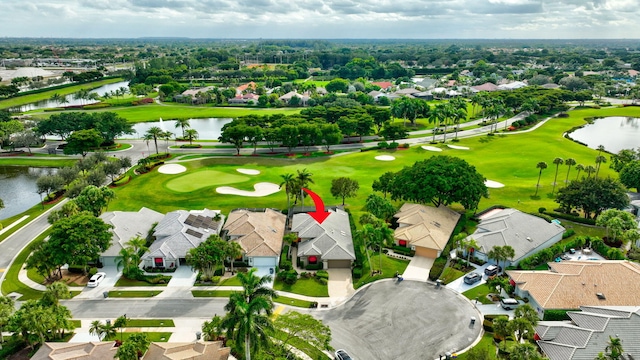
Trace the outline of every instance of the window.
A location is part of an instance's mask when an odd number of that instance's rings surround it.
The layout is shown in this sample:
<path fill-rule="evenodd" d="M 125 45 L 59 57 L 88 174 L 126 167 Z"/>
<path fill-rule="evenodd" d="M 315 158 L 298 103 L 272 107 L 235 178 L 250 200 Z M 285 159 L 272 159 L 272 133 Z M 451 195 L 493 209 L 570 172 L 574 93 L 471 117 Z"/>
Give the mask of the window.
<path fill-rule="evenodd" d="M 407 242 L 406 240 L 405 240 L 399 240 L 399 246 L 405 246 L 406 248 Z"/>
<path fill-rule="evenodd" d="M 317 258 L 316 256 L 312 256 L 308 257 L 308 262 L 311 264 L 316 264 L 318 259 Z"/>
<path fill-rule="evenodd" d="M 154 261 L 155 267 L 163 267 L 164 265 L 164 263 L 163 258 L 159 257 L 155 258 L 154 257 Z"/>

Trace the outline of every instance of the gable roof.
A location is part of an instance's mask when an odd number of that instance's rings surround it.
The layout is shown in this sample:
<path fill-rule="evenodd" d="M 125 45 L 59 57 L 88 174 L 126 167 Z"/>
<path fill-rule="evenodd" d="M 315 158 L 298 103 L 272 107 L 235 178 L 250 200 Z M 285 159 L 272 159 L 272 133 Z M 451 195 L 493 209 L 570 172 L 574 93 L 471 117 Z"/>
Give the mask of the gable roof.
<path fill-rule="evenodd" d="M 206 360 L 224 360 L 228 359 L 230 352 L 230 348 L 222 346 L 222 341 L 209 342 L 207 341 L 198 341 L 196 342 L 155 342 L 151 344 L 146 354 L 144 355 L 143 360 Z"/>
<path fill-rule="evenodd" d="M 164 215 L 148 208 L 142 207 L 139 211 L 135 212 L 114 211 L 102 213 L 100 218 L 109 224 L 113 225 L 112 244 L 101 256 L 119 256 L 120 251 L 129 240 L 137 236 L 144 238 L 146 237 L 153 224 L 162 220 Z"/>
<path fill-rule="evenodd" d="M 167 254 L 169 258 L 184 258 L 190 249 L 195 248 L 207 239 L 210 235 L 219 233 L 222 222 L 213 220 L 221 211 L 215 210 L 203 209 L 205 210 L 177 210 L 166 214 L 156 227 L 153 234 L 156 238 L 142 258 L 147 259 L 151 258 L 151 254 Z"/>
<path fill-rule="evenodd" d="M 478 243 L 480 252 L 487 254 L 493 247 L 509 245 L 513 248 L 515 253 L 512 261 L 516 262 L 531 251 L 556 236 L 563 233 L 565 229 L 561 226 L 555 223 L 549 223 L 545 220 L 536 216 L 524 213 L 515 209 L 503 209 L 481 220 L 476 230 L 471 236 Z"/>
<path fill-rule="evenodd" d="M 298 233 L 298 237 L 303 240 L 298 245 L 298 256 L 308 256 L 312 255 L 319 256 L 326 260 L 355 260 L 355 253 L 348 214 L 339 208 L 334 211 L 329 209 L 330 215 L 320 224 L 307 213 L 300 213 L 293 215 L 291 232 Z"/>
<path fill-rule="evenodd" d="M 474 89 L 480 91 L 494 91 L 498 90 L 498 86 L 492 83 L 488 82 L 485 83 L 481 85 L 473 86 L 471 87 Z"/>
<path fill-rule="evenodd" d="M 417 204 L 405 203 L 394 216 L 397 220 L 399 227 L 395 229 L 394 237 L 399 240 L 405 240 L 411 245 L 442 251 L 449 239 L 461 215 L 444 206 L 436 207 Z"/>
<path fill-rule="evenodd" d="M 385 90 L 387 90 L 393 86 L 393 82 L 383 81 L 381 82 L 373 82 L 370 84 L 378 86 L 382 89 Z"/>
<path fill-rule="evenodd" d="M 249 88 L 253 89 L 254 90 L 256 89 L 257 85 L 254 81 L 238 86 L 236 89 L 236 93 L 240 93 Z"/>
<path fill-rule="evenodd" d="M 95 360 L 112 359 L 116 352 L 117 348 L 114 346 L 115 342 L 111 341 L 109 342 L 68 343 L 48 342 L 44 343 L 36 353 L 30 358 L 33 360 Z"/>
<path fill-rule="evenodd" d="M 247 257 L 264 256 L 279 256 L 281 251 L 286 221 L 286 215 L 271 209 L 259 212 L 242 209 L 232 211 L 229 215 L 227 222 L 222 228 L 226 233 L 228 237 L 236 238 L 231 241 L 237 241 L 245 253 Z"/>
<path fill-rule="evenodd" d="M 558 263 L 549 263 L 550 271 L 507 271 L 507 273 L 514 282 L 518 288 L 529 293 L 539 305 L 546 309 L 576 309 L 582 306 L 633 306 L 638 305 L 638 294 L 640 294 L 640 265 L 626 260 L 576 261 L 571 260 Z M 605 299 L 599 299 L 597 293 L 603 294 Z"/>
<path fill-rule="evenodd" d="M 603 352 L 609 340 L 609 336 L 621 338 L 623 345 L 624 353 L 635 358 L 640 357 L 640 344 L 637 340 L 640 336 L 640 307 L 636 306 L 628 307 L 592 307 L 586 306 L 581 308 L 582 312 L 567 312 L 572 322 L 548 321 L 540 322 L 536 329 L 539 339 L 538 344 L 545 354 L 552 360 L 595 359 L 599 352 Z M 598 324 L 597 328 L 588 327 L 589 324 Z"/>

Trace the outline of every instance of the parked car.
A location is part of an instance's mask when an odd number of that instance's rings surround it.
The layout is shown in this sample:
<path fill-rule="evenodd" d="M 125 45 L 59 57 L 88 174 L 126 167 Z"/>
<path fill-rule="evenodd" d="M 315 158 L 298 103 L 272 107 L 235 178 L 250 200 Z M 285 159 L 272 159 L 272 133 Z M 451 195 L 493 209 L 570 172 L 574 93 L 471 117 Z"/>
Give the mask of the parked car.
<path fill-rule="evenodd" d="M 517 308 L 520 304 L 518 301 L 518 300 L 511 298 L 505 298 L 500 300 L 501 307 L 506 310 L 511 310 Z"/>
<path fill-rule="evenodd" d="M 484 271 L 485 274 L 490 277 L 493 276 L 497 275 L 502 269 L 500 266 L 494 265 L 489 265 Z"/>
<path fill-rule="evenodd" d="M 483 275 L 473 272 L 465 275 L 463 281 L 467 284 L 473 284 L 481 280 Z"/>
<path fill-rule="evenodd" d="M 345 350 L 341 349 L 340 349 L 335 352 L 335 359 L 338 360 L 353 360 L 353 358 L 349 356 Z"/>
<path fill-rule="evenodd" d="M 106 273 L 102 272 L 98 272 L 90 278 L 89 282 L 87 283 L 87 287 L 97 287 L 100 283 L 106 277 Z"/>

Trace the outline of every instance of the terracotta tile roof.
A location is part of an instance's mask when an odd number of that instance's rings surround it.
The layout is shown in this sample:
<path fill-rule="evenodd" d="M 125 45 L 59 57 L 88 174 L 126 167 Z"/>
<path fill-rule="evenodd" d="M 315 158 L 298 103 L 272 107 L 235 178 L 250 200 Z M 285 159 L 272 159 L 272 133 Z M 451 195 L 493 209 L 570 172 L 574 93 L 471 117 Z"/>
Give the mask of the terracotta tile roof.
<path fill-rule="evenodd" d="M 376 85 L 380 87 L 382 89 L 386 89 L 384 90 L 391 88 L 393 85 L 393 83 L 389 82 L 372 82 L 372 85 Z"/>
<path fill-rule="evenodd" d="M 254 82 L 250 82 L 245 84 L 244 84 L 237 87 L 236 90 L 237 93 L 240 93 L 249 88 L 256 90 L 257 84 Z"/>
<path fill-rule="evenodd" d="M 165 343 L 155 342 L 151 344 L 143 359 L 164 360 L 228 360 L 231 348 L 226 347 L 222 347 L 222 341 L 213 342 L 199 341 L 198 342 L 172 343 Z"/>
<path fill-rule="evenodd" d="M 488 82 L 481 85 L 473 86 L 472 88 L 477 90 L 480 91 L 494 91 L 498 90 L 498 86 L 492 83 Z"/>
<path fill-rule="evenodd" d="M 398 240 L 406 240 L 409 245 L 413 245 L 441 251 L 448 241 L 459 219 L 460 215 L 444 206 L 435 207 L 406 203 L 394 217 L 398 219 L 399 226 L 394 233 L 394 237 Z"/>
<path fill-rule="evenodd" d="M 640 297 L 640 265 L 629 261 L 565 261 L 558 263 L 549 263 L 550 271 L 506 271 L 519 289 L 526 291 L 541 306 L 545 309 L 576 309 L 582 306 L 634 306 L 638 304 Z M 597 293 L 604 294 L 604 299 L 598 298 Z"/>
<path fill-rule="evenodd" d="M 269 209 L 262 212 L 255 212 L 247 210 L 237 210 L 230 213 L 227 221 L 222 229 L 234 241 L 238 242 L 245 253 L 248 257 L 259 256 L 279 256 L 282 246 L 286 220 L 286 216 L 279 212 Z"/>

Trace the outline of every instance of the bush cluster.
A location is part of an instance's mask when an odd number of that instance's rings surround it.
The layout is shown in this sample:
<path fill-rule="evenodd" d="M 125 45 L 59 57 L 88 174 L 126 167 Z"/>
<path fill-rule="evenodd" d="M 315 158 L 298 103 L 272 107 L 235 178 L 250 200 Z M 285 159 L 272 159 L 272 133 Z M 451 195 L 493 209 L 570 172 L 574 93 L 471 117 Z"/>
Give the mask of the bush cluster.
<path fill-rule="evenodd" d="M 435 260 L 430 270 L 429 277 L 430 280 L 434 281 L 438 279 L 441 275 L 444 270 L 447 261 L 446 257 L 441 257 L 440 257 L 436 259 Z"/>
<path fill-rule="evenodd" d="M 533 115 L 530 115 L 525 118 L 520 120 L 515 121 L 510 125 L 515 129 L 517 129 L 522 127 L 529 126 L 533 125 L 540 121 L 537 116 Z"/>
<path fill-rule="evenodd" d="M 398 246 L 396 245 L 392 247 L 393 251 L 400 254 L 408 256 L 412 256 L 415 255 L 415 251 L 403 246 Z"/>
<path fill-rule="evenodd" d="M 278 272 L 276 276 L 277 280 L 281 281 L 288 285 L 292 285 L 296 283 L 298 278 L 298 274 L 296 270 L 290 269 L 292 270 L 285 270 Z"/>

